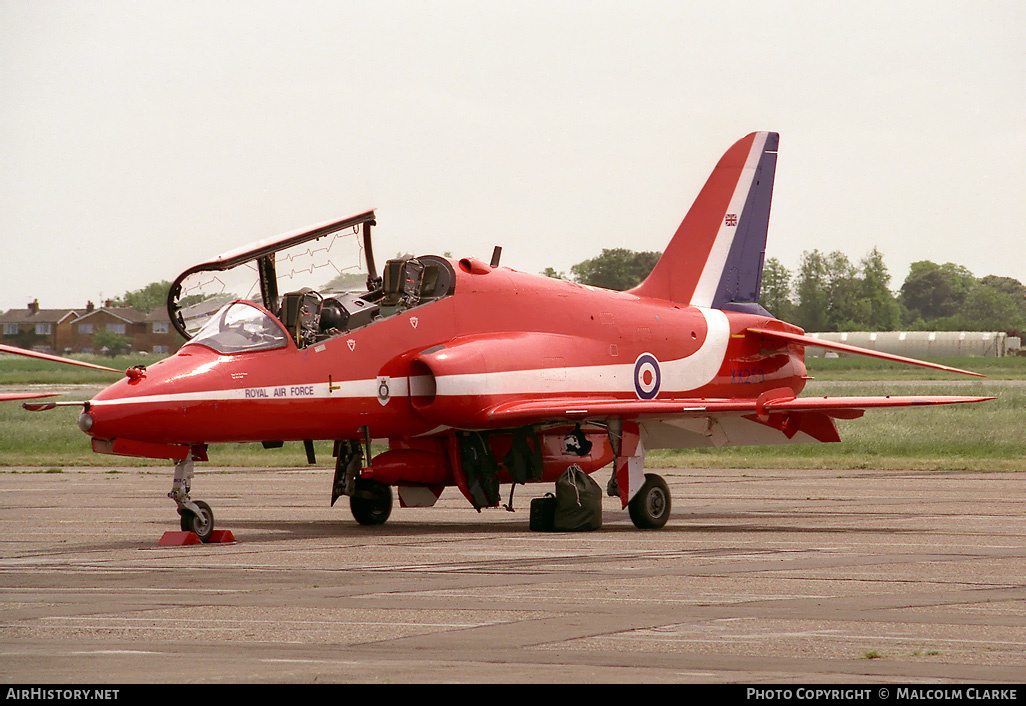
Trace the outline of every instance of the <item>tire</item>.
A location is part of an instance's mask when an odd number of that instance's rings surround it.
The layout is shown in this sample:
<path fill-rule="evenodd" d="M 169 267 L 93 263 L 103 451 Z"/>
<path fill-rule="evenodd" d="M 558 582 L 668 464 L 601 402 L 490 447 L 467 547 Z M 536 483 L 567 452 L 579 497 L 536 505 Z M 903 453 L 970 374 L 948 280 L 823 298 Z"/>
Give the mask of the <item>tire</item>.
<path fill-rule="evenodd" d="M 350 508 L 354 518 L 362 525 L 380 525 L 385 523 L 389 517 L 393 506 L 393 500 L 390 487 L 378 481 L 357 479 L 355 492 L 350 498 Z"/>
<path fill-rule="evenodd" d="M 204 543 L 208 542 L 212 534 L 214 527 L 214 518 L 212 510 L 206 502 L 199 500 L 193 501 L 200 511 L 199 515 L 189 509 L 182 509 L 181 516 L 180 526 L 183 531 L 187 531 L 195 533 Z"/>
<path fill-rule="evenodd" d="M 671 499 L 667 484 L 661 477 L 655 474 L 645 474 L 645 483 L 628 505 L 629 514 L 635 526 L 640 529 L 657 529 L 663 527 L 669 518 L 671 509 Z"/>

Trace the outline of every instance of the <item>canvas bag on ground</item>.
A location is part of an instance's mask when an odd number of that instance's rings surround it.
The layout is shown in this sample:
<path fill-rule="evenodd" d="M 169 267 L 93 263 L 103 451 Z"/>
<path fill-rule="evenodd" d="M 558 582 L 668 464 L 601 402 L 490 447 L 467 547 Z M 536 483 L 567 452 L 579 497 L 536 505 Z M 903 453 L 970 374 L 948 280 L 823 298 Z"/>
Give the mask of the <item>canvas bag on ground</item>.
<path fill-rule="evenodd" d="M 555 483 L 556 507 L 553 528 L 558 531 L 580 531 L 595 530 L 601 527 L 601 510 L 602 488 L 575 463 Z"/>

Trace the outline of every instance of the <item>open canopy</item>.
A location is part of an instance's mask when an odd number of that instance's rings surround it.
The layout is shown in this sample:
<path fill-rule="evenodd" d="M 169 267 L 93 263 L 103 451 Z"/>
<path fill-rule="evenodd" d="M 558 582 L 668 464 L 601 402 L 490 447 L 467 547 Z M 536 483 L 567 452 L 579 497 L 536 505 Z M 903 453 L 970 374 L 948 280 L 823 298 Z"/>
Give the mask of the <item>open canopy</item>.
<path fill-rule="evenodd" d="M 176 329 L 187 339 L 193 338 L 228 302 L 240 299 L 256 301 L 274 314 L 278 314 L 281 293 L 310 289 L 317 292 L 369 291 L 377 282 L 371 245 L 371 226 L 375 224 L 373 210 L 358 215 L 332 221 L 259 241 L 221 255 L 214 259 L 189 268 L 173 282 L 167 302 L 169 317 Z"/>

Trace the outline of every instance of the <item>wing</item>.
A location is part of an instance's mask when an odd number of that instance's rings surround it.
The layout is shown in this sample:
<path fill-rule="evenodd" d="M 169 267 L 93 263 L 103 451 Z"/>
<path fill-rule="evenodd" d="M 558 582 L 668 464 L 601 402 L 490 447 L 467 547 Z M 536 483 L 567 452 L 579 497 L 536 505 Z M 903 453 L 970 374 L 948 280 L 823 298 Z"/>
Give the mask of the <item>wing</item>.
<path fill-rule="evenodd" d="M 821 413 L 831 418 L 853 419 L 861 416 L 869 409 L 972 403 L 990 400 L 994 397 L 950 396 L 823 397 L 796 397 L 787 390 L 774 390 L 753 399 L 737 399 L 635 400 L 597 397 L 593 398 L 578 397 L 516 400 L 499 403 L 484 412 L 489 425 L 510 426 L 541 422 L 600 420 L 616 417 L 641 421 L 731 416 L 751 416 L 766 421 L 774 415 L 805 413 Z"/>
<path fill-rule="evenodd" d="M 117 373 L 122 373 L 123 371 L 82 361 L 24 349 L 2 344 L 0 344 L 0 352 L 49 361 Z"/>
<path fill-rule="evenodd" d="M 119 373 L 123 372 L 116 369 L 86 362 L 6 345 L 0 343 L 0 353 L 6 353 L 53 362 L 72 365 L 110 372 Z M 59 396 L 63 393 L 0 393 L 0 402 L 37 399 Z M 28 403 L 23 404 L 24 408 L 30 411 L 44 411 L 53 409 L 59 406 L 80 406 L 86 403 L 80 401 L 70 402 Z"/>
<path fill-rule="evenodd" d="M 49 397 L 59 396 L 60 393 L 0 393 L 0 402 L 7 401 L 12 401 L 34 399 Z"/>

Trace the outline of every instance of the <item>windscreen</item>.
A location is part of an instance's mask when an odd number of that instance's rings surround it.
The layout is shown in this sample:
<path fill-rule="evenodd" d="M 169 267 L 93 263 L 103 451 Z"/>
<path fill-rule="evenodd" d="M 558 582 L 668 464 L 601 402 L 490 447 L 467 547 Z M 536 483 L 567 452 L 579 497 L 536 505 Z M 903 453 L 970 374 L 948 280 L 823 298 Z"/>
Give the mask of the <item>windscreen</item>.
<path fill-rule="evenodd" d="M 206 325 L 190 340 L 188 344 L 202 344 L 222 354 L 231 354 L 281 348 L 286 346 L 289 338 L 278 320 L 248 302 L 236 301 L 224 306 L 208 319 Z"/>

